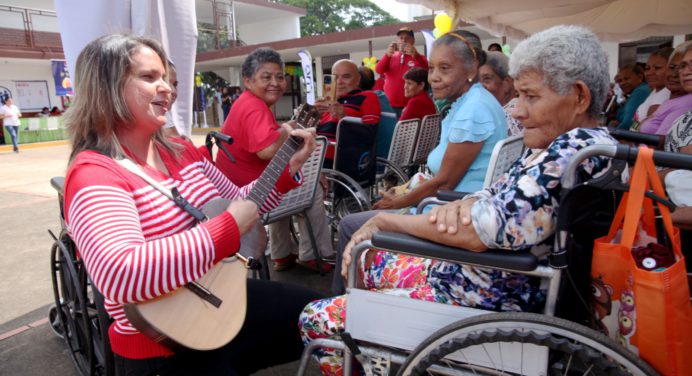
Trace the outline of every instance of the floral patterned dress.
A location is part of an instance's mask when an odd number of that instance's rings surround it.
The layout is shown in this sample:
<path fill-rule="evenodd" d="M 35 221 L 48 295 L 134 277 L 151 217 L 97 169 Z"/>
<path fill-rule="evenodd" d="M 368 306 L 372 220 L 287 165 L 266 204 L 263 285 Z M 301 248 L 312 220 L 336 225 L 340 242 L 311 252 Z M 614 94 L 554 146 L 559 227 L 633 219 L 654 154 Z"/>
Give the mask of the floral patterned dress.
<path fill-rule="evenodd" d="M 542 260 L 549 252 L 556 223 L 562 177 L 569 161 L 578 150 L 593 144 L 617 144 L 606 128 L 577 128 L 559 136 L 544 150 L 527 149 L 519 160 L 492 186 L 466 197 L 478 199 L 471 209 L 472 223 L 482 242 L 490 248 L 513 250 L 530 250 Z M 368 288 L 387 294 L 496 311 L 540 311 L 545 303 L 545 292 L 538 278 L 489 269 L 378 251 L 371 265 L 360 266 L 364 285 Z M 337 335 L 344 329 L 346 296 L 339 296 L 311 302 L 300 316 L 299 325 L 304 342 Z M 322 349 L 315 352 L 324 375 L 342 375 L 340 351 Z M 583 161 L 578 170 L 581 179 L 597 178 L 610 167 L 610 158 L 595 156 Z"/>

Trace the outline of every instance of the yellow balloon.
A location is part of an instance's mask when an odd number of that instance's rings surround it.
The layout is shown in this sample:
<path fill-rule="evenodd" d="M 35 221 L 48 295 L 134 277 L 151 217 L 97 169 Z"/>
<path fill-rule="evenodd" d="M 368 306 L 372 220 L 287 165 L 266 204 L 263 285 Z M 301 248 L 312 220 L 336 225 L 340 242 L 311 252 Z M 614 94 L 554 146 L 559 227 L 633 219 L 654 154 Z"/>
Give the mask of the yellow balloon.
<path fill-rule="evenodd" d="M 444 34 L 451 30 L 452 26 L 452 20 L 450 16 L 445 13 L 440 13 L 435 16 L 434 20 L 434 24 L 437 29 L 439 29 L 442 34 Z"/>
<path fill-rule="evenodd" d="M 434 28 L 432 33 L 436 40 L 438 38 L 443 34 L 441 34 L 439 29 L 438 28 Z"/>
<path fill-rule="evenodd" d="M 369 58 L 368 57 L 364 57 L 362 61 L 363 61 L 363 64 L 367 66 L 369 62 Z"/>
<path fill-rule="evenodd" d="M 373 57 L 370 57 L 370 62 L 373 66 L 374 65 L 377 63 L 377 58 L 375 56 L 371 56 Z"/>

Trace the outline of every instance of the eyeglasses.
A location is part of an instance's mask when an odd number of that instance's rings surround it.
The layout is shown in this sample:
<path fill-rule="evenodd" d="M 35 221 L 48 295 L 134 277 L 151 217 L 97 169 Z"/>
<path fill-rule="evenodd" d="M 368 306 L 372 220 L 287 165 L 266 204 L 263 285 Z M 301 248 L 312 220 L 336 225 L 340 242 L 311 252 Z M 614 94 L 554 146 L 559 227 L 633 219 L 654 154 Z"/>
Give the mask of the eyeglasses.
<path fill-rule="evenodd" d="M 685 71 L 687 69 L 691 67 L 692 67 L 692 63 L 684 61 L 677 65 L 677 68 L 679 72 Z"/>

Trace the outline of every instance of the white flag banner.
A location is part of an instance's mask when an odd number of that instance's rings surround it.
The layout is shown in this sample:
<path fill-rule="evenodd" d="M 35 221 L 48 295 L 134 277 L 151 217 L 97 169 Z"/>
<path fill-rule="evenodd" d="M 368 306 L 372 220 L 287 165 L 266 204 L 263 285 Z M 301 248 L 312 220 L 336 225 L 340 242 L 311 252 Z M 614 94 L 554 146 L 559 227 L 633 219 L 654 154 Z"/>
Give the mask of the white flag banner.
<path fill-rule="evenodd" d="M 311 105 L 315 103 L 315 88 L 314 77 L 312 67 L 312 57 L 309 51 L 303 49 L 298 52 L 301 62 L 305 84 L 306 90 L 306 102 Z"/>
<path fill-rule="evenodd" d="M 435 38 L 431 30 L 425 29 L 426 30 L 421 30 L 422 35 L 423 34 L 425 41 L 426 50 L 427 56 L 426 56 L 429 60 L 432 49 L 433 45 Z"/>
<path fill-rule="evenodd" d="M 73 80 L 76 60 L 83 47 L 96 38 L 110 34 L 119 33 L 143 35 L 156 39 L 162 43 L 171 61 L 175 64 L 179 83 L 177 101 L 171 110 L 170 117 L 180 134 L 190 136 L 192 120 L 192 105 L 197 36 L 195 2 L 187 0 L 141 0 L 95 1 L 55 0 L 55 4 L 64 52 Z"/>

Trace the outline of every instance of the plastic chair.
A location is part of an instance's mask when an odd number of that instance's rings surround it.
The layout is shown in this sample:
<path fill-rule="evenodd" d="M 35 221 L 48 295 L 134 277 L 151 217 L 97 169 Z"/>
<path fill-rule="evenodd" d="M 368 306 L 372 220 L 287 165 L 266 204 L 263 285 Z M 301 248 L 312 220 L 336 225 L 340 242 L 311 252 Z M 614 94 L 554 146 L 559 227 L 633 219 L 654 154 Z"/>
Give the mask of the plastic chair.
<path fill-rule="evenodd" d="M 397 117 L 395 113 L 391 112 L 381 112 L 380 122 L 378 126 L 377 139 L 377 156 L 383 158 L 387 158 L 397 122 Z"/>
<path fill-rule="evenodd" d="M 484 182 L 484 187 L 486 187 L 497 180 L 503 173 L 507 171 L 512 164 L 520 157 L 524 150 L 523 135 L 516 135 L 504 139 L 500 141 L 494 146 L 489 163 Z"/>
<path fill-rule="evenodd" d="M 522 154 L 524 150 L 523 135 L 518 135 L 509 137 L 500 141 L 494 146 L 485 176 L 483 187 L 488 187 L 507 171 L 511 166 Z M 438 205 L 450 200 L 440 199 L 436 197 L 424 198 L 418 205 L 416 210 L 420 213 L 427 205 Z M 449 197 L 457 197 L 461 192 L 449 191 L 442 191 L 442 195 L 446 195 Z"/>
<path fill-rule="evenodd" d="M 378 169 L 376 190 L 386 190 L 381 180 L 386 176 L 393 175 L 398 181 L 391 186 L 402 184 L 408 180 L 410 176 L 402 169 L 411 164 L 411 160 L 416 143 L 416 140 L 419 129 L 420 119 L 408 119 L 410 120 L 399 121 L 395 126 L 387 158 L 377 157 Z"/>
<path fill-rule="evenodd" d="M 414 165 L 426 165 L 428 155 L 439 143 L 442 116 L 439 113 L 434 115 L 427 115 L 422 119 L 418 134 L 416 138 L 416 145 L 413 152 L 411 164 Z"/>

